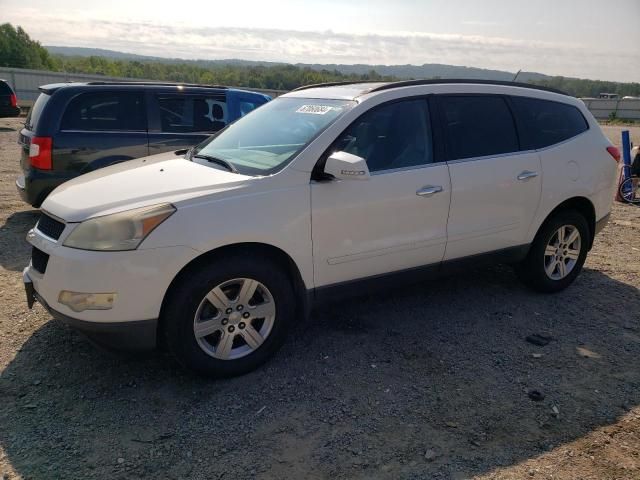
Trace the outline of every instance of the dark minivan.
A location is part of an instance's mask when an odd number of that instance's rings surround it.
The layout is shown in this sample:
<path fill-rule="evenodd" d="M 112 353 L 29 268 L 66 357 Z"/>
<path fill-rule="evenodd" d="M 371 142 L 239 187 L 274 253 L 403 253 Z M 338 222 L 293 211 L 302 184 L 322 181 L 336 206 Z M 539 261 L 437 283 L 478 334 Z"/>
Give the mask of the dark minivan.
<path fill-rule="evenodd" d="M 17 99 L 16 95 L 14 91 L 7 81 L 0 79 L 0 117 L 14 117 L 19 116 L 21 112 L 20 108 L 17 104 Z"/>
<path fill-rule="evenodd" d="M 271 97 L 260 93 L 217 86 L 132 82 L 90 82 L 53 84 L 40 87 L 40 95 L 34 104 L 19 135 L 19 143 L 22 147 L 21 162 L 23 173 L 15 182 L 23 200 L 35 207 L 39 206 L 53 189 L 71 178 L 115 163 L 168 151 L 185 149 L 197 144 L 238 118 L 269 101 Z"/>

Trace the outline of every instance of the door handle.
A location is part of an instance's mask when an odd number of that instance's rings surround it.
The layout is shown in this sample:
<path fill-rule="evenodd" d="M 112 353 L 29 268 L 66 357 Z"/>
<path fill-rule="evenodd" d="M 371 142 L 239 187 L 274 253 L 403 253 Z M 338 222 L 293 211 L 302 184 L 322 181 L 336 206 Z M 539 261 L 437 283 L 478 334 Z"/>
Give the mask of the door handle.
<path fill-rule="evenodd" d="M 529 178 L 533 178 L 538 176 L 538 173 L 533 171 L 529 171 L 525 170 L 518 175 L 517 178 L 519 181 L 523 181 L 529 179 Z"/>
<path fill-rule="evenodd" d="M 443 188 L 440 186 L 434 186 L 428 185 L 423 187 L 416 192 L 416 195 L 424 197 L 429 197 L 435 194 L 443 191 Z"/>

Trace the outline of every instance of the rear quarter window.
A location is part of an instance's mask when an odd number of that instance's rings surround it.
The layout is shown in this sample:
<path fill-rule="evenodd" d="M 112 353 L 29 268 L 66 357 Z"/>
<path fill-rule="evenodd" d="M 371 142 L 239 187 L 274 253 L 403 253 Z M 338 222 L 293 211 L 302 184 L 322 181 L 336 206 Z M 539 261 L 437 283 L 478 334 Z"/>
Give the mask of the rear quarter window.
<path fill-rule="evenodd" d="M 51 96 L 42 92 L 38 97 L 29 111 L 25 123 L 26 128 L 32 131 L 36 130 L 42 113 Z"/>
<path fill-rule="evenodd" d="M 499 96 L 484 95 L 470 96 L 459 96 L 439 96 L 444 125 L 448 160 L 454 160 L 495 155 L 516 152 L 520 149 L 513 117 L 505 99 Z"/>
<path fill-rule="evenodd" d="M 134 92 L 102 92 L 100 93 L 83 93 L 72 99 L 66 109 L 61 124 L 61 130 L 102 131 L 146 131 L 146 118 L 142 95 Z"/>
<path fill-rule="evenodd" d="M 578 108 L 574 106 L 552 101 L 523 97 L 512 97 L 514 111 L 518 119 L 520 138 L 523 150 L 539 149 L 565 141 L 582 133 L 589 128 L 586 120 Z"/>

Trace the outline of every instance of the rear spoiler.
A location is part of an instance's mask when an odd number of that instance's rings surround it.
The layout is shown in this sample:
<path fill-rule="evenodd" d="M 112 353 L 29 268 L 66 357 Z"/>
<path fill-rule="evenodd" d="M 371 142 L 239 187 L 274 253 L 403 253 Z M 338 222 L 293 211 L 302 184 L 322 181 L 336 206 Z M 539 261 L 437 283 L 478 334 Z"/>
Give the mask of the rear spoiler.
<path fill-rule="evenodd" d="M 67 82 L 69 83 L 61 83 L 49 84 L 41 86 L 38 89 L 40 92 L 45 94 L 50 95 L 59 89 L 70 84 L 72 82 Z"/>

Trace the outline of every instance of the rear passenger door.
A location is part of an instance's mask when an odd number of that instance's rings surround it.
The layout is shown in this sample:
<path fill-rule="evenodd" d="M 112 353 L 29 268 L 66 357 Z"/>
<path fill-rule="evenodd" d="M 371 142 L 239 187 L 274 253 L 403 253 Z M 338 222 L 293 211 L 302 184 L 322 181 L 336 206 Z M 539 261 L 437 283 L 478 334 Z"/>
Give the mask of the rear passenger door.
<path fill-rule="evenodd" d="M 541 194 L 541 167 L 538 154 L 534 151 L 521 151 L 515 122 L 508 98 L 496 95 L 442 95 L 437 97 L 452 188 L 451 201 L 447 231 L 448 237 L 445 260 L 459 258 L 521 245 L 527 243 L 527 233 L 537 210 Z"/>
<path fill-rule="evenodd" d="M 208 95 L 198 94 L 184 94 L 149 92 L 149 144 L 150 154 L 189 148 L 201 142 L 214 133 L 224 128 L 229 121 L 229 115 L 225 93 L 213 93 Z"/>
<path fill-rule="evenodd" d="M 53 141 L 53 169 L 58 170 L 67 170 L 82 173 L 127 160 L 147 156 L 148 152 L 148 143 L 143 92 L 116 90 L 102 92 L 86 92 L 73 97 L 68 103 L 60 123 L 59 130 Z"/>

